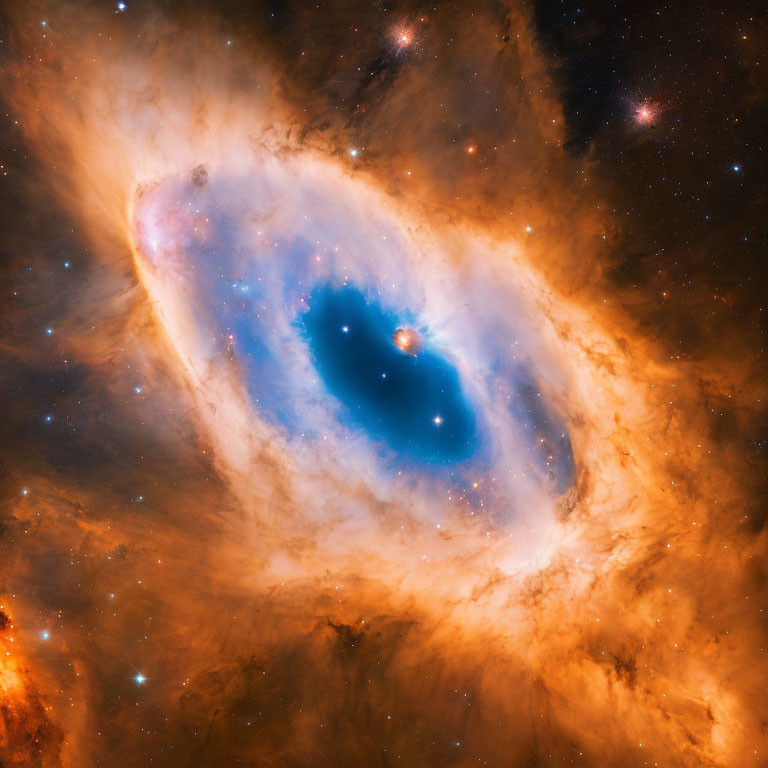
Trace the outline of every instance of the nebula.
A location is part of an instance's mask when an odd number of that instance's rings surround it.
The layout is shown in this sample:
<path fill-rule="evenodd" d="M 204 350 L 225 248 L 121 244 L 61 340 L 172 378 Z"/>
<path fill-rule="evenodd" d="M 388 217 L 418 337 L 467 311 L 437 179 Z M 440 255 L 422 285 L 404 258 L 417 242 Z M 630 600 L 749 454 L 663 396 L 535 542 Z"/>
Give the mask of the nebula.
<path fill-rule="evenodd" d="M 6 247 L 13 298 L 4 309 L 3 563 L 0 602 L 1 766 L 537 766 L 564 762 L 588 766 L 741 766 L 766 764 L 765 569 L 763 432 L 766 397 L 759 338 L 748 313 L 720 322 L 706 314 L 731 300 L 702 280 L 689 294 L 698 322 L 660 314 L 656 279 L 625 279 L 628 231 L 596 156 L 570 153 L 565 97 L 530 8 L 522 4 L 372 10 L 335 2 L 314 27 L 314 10 L 277 6 L 253 22 L 244 8 L 32 4 L 8 10 L 9 50 L 2 61 L 11 145 L 24 148 L 14 172 Z M 651 117 L 634 105 L 625 132 L 635 142 Z M 690 340 L 690 355 L 671 352 L 666 324 Z"/>

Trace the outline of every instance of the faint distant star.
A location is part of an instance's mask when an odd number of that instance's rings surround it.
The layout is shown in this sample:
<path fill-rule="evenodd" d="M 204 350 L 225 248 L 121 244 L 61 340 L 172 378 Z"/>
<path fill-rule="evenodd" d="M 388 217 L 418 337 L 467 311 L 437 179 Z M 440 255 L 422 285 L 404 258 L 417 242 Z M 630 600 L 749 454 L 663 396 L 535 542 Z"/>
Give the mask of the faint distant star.
<path fill-rule="evenodd" d="M 53 333 L 53 329 L 51 328 L 47 328 L 46 330 L 46 334 L 48 335 L 52 335 Z"/>
<path fill-rule="evenodd" d="M 350 156 L 353 157 L 357 157 L 358 153 L 358 150 L 356 149 L 351 149 L 349 152 Z"/>
<path fill-rule="evenodd" d="M 733 172 L 738 173 L 741 171 L 741 166 L 737 164 L 736 164 L 732 166 L 732 168 Z"/>
<path fill-rule="evenodd" d="M 48 631 L 43 631 L 40 633 L 41 639 L 46 640 L 49 638 L 49 634 Z"/>
<path fill-rule="evenodd" d="M 127 10 L 127 6 L 125 2 L 119 1 L 121 2 L 117 2 L 117 11 L 121 13 L 125 12 Z"/>

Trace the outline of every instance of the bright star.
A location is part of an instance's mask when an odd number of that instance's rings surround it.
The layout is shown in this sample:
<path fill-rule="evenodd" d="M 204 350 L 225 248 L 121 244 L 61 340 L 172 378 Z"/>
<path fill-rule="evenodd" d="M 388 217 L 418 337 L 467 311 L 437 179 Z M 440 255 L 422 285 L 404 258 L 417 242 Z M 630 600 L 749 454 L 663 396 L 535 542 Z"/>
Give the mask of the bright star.
<path fill-rule="evenodd" d="M 640 125 L 651 125 L 659 116 L 661 111 L 661 107 L 659 103 L 654 101 L 645 101 L 635 108 L 634 115 L 635 122 Z"/>
<path fill-rule="evenodd" d="M 402 50 L 411 44 L 413 40 L 413 34 L 410 28 L 400 27 L 392 30 L 391 37 L 397 47 Z"/>
<path fill-rule="evenodd" d="M 140 673 L 136 675 L 134 679 L 135 679 L 136 683 L 140 685 L 144 683 L 146 679 L 141 673 Z"/>

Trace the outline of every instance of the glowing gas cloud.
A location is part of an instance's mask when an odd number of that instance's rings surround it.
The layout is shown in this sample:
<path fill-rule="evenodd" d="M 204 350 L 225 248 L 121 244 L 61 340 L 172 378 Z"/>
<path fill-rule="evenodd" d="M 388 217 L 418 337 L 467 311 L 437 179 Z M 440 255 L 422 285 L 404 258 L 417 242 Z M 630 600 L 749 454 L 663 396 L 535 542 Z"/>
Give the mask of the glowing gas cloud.
<path fill-rule="evenodd" d="M 423 49 L 449 30 L 432 17 L 380 32 L 396 73 L 353 94 L 368 110 L 349 121 L 328 112 L 325 88 L 286 68 L 279 52 L 226 28 L 211 12 L 204 24 L 182 15 L 111 13 L 92 6 L 19 8 L 11 27 L 18 56 L 6 65 L 7 97 L 39 172 L 35 185 L 76 228 L 89 256 L 51 334 L 84 372 L 82 399 L 99 415 L 77 437 L 93 447 L 93 471 L 56 473 L 45 462 L 13 471 L 7 524 L 13 535 L 4 569 L 1 686 L 6 704 L 0 742 L 9 765 L 84 766 L 97 765 L 531 765 L 564 760 L 583 765 L 760 766 L 767 748 L 761 709 L 766 681 L 760 624 L 757 563 L 763 544 L 747 518 L 739 452 L 710 429 L 710 411 L 734 396 L 736 421 L 747 420 L 763 393 L 745 364 L 718 357 L 691 362 L 674 359 L 633 321 L 621 294 L 605 292 L 606 244 L 615 226 L 605 190 L 589 181 L 589 161 L 562 160 L 561 110 L 523 8 L 510 4 L 503 13 L 505 42 L 482 13 L 470 23 L 442 74 Z M 433 140 L 466 106 L 460 97 L 430 87 L 467 62 L 479 39 L 498 43 L 476 66 L 509 115 L 505 137 L 480 122 L 438 151 Z"/>

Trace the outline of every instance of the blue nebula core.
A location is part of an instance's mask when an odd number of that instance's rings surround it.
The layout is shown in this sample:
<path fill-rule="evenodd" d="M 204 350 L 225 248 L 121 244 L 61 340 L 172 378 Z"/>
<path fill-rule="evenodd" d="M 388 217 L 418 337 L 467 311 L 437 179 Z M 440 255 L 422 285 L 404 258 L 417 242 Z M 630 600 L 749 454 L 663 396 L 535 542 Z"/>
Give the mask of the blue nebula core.
<path fill-rule="evenodd" d="M 479 446 L 474 413 L 463 391 L 456 368 L 439 352 L 425 344 L 416 356 L 402 351 L 392 341 L 392 334 L 405 320 L 385 310 L 378 301 L 368 299 L 364 293 L 354 287 L 325 284 L 313 290 L 310 306 L 299 321 L 317 369 L 328 391 L 346 407 L 346 415 L 351 423 L 361 427 L 375 440 L 384 442 L 391 449 L 418 461 L 436 464 L 452 464 L 469 458 Z"/>
<path fill-rule="evenodd" d="M 274 219 L 254 233 L 253 202 L 271 198 L 275 190 L 246 179 L 198 181 L 180 177 L 145 193 L 142 205 L 149 206 L 139 228 L 142 252 L 154 269 L 168 269 L 174 285 L 184 273 L 186 294 L 178 299 L 194 303 L 203 357 L 208 361 L 236 361 L 242 384 L 259 416 L 292 446 L 327 445 L 323 440 L 353 438 L 346 447 L 365 452 L 384 477 L 404 473 L 407 482 L 428 476 L 459 490 L 457 497 L 473 505 L 473 480 L 492 478 L 478 503 L 511 508 L 530 482 L 559 495 L 572 489 L 577 477 L 577 467 L 563 411 L 548 399 L 554 394 L 536 355 L 525 350 L 539 338 L 524 317 L 492 303 L 466 314 L 460 287 L 449 283 L 440 321 L 446 346 L 437 346 L 419 325 L 435 321 L 434 307 L 419 288 L 422 271 L 410 268 L 409 241 L 387 222 L 374 219 L 346 229 L 339 238 L 338 209 L 325 218 L 327 189 L 300 185 L 294 204 L 318 214 Z M 392 340 L 397 328 L 415 329 L 421 338 L 406 352 Z M 387 233 L 379 247 L 367 252 L 372 224 Z M 453 343 L 461 343 L 461 376 Z M 453 301 L 455 313 L 444 311 Z"/>

